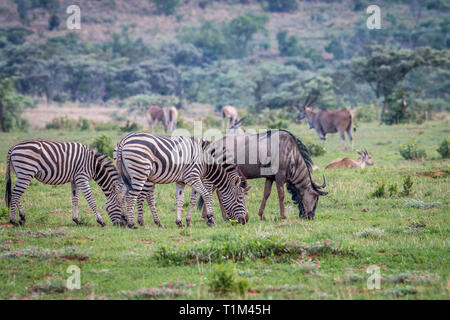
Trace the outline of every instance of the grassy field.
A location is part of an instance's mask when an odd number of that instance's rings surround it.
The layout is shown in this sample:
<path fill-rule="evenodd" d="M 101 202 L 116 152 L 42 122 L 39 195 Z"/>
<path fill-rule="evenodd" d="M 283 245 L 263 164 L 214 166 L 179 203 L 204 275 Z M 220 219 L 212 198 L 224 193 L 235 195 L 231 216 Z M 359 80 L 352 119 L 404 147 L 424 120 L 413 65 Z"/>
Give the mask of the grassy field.
<path fill-rule="evenodd" d="M 10 227 L 7 208 L 1 210 L 0 222 L 0 299 L 123 299 L 136 298 L 159 299 L 211 299 L 218 297 L 253 299 L 448 299 L 450 290 L 449 267 L 449 160 L 441 160 L 436 150 L 441 141 L 450 133 L 448 121 L 432 121 L 419 125 L 380 126 L 376 124 L 360 124 L 355 135 L 355 149 L 367 148 L 376 166 L 359 171 L 345 170 L 325 172 L 325 165 L 336 158 L 346 156 L 357 158 L 357 154 L 341 153 L 338 135 L 328 136 L 325 155 L 312 159 L 321 169 L 313 172 L 313 177 L 319 184 L 323 173 L 327 175 L 329 196 L 321 197 L 313 222 L 299 219 L 296 209 L 288 196 L 286 201 L 288 221 L 280 220 L 277 195 L 274 187 L 266 208 L 266 221 L 260 222 L 257 214 L 264 187 L 264 180 L 249 181 L 252 188 L 246 199 L 250 214 L 250 222 L 244 226 L 233 226 L 221 219 L 218 202 L 213 203 L 217 227 L 208 228 L 198 213 L 194 216 L 192 228 L 180 229 L 175 225 L 175 185 L 157 186 L 156 204 L 164 229 L 157 228 L 153 223 L 148 206 L 144 207 L 146 227 L 135 230 L 113 227 L 104 210 L 104 196 L 93 182 L 94 195 L 108 227 L 100 228 L 84 199 L 80 200 L 80 215 L 85 225 L 75 226 L 71 219 L 71 205 L 70 186 L 46 186 L 34 180 L 22 199 L 27 215 L 26 227 Z M 10 146 L 22 140 L 37 137 L 90 143 L 99 132 L 83 132 L 34 131 L 25 133 L 2 133 L 0 141 L 0 193 L 4 195 L 6 154 Z M 430 161 L 406 161 L 399 155 L 398 146 L 413 138 L 424 144 Z M 81 289 L 68 291 L 64 283 L 70 275 L 66 270 L 73 264 L 81 269 Z M 377 198 L 369 196 L 383 179 L 389 185 L 398 184 L 398 194 Z M 369 290 L 367 284 L 368 274 L 366 269 L 378 265 L 381 277 L 380 289 Z M 300 138 L 311 137 L 318 143 L 318 137 L 304 125 L 292 125 L 289 129 Z M 401 195 L 404 180 L 410 174 L 414 182 L 411 195 Z M 117 132 L 107 132 L 117 142 L 124 134 Z M 220 294 L 221 289 L 231 289 L 228 295 Z M 411 199 L 423 201 L 422 205 L 413 203 Z M 0 209 L 6 205 L 1 199 Z"/>

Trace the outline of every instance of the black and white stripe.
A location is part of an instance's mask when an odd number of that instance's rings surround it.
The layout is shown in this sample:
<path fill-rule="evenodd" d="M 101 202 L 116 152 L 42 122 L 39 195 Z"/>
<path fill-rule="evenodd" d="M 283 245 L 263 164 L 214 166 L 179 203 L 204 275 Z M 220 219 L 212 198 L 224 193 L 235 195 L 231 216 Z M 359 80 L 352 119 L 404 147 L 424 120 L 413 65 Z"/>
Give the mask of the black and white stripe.
<path fill-rule="evenodd" d="M 158 185 L 176 182 L 177 225 L 182 226 L 181 211 L 184 201 L 184 188 L 186 184 L 190 186 L 203 197 L 206 207 L 208 225 L 214 225 L 212 206 L 212 192 L 216 187 L 222 196 L 222 204 L 229 217 L 244 224 L 247 210 L 244 198 L 244 189 L 241 185 L 241 178 L 235 165 L 224 163 L 214 158 L 212 153 L 205 151 L 204 141 L 188 137 L 166 137 L 139 132 L 130 134 L 121 140 L 116 147 L 115 155 L 118 171 L 125 185 L 122 191 L 126 205 L 126 216 L 129 227 L 135 228 L 133 208 L 147 180 Z M 198 195 L 194 191 L 191 199 Z"/>
<path fill-rule="evenodd" d="M 72 189 L 73 221 L 79 224 L 78 215 L 78 191 L 80 190 L 86 199 L 89 205 L 94 212 L 98 223 L 103 226 L 105 225 L 98 211 L 89 186 L 90 179 L 94 179 L 103 191 L 106 197 L 106 210 L 114 224 L 124 224 L 124 219 L 118 199 L 117 188 L 119 181 L 117 170 L 107 156 L 96 153 L 87 146 L 79 143 L 69 142 L 57 142 L 37 139 L 25 141 L 17 144 L 10 149 L 7 156 L 6 178 L 7 182 L 5 201 L 10 209 L 10 222 L 17 226 L 16 216 L 16 209 L 20 210 L 20 224 L 25 224 L 25 213 L 20 201 L 20 198 L 34 178 L 43 183 L 53 185 L 58 185 L 70 182 Z M 17 177 L 17 181 L 11 192 L 11 179 L 10 172 L 11 166 Z"/>

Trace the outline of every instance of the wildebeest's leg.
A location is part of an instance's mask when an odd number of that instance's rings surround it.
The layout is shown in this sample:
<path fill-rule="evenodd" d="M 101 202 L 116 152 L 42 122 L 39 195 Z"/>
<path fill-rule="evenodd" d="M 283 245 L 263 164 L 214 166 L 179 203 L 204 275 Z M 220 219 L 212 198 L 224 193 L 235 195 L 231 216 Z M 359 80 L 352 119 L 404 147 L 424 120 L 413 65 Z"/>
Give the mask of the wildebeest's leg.
<path fill-rule="evenodd" d="M 20 203 L 20 198 L 25 191 L 28 186 L 33 178 L 33 176 L 29 175 L 18 175 L 16 183 L 11 193 L 11 200 L 10 207 L 11 205 L 10 218 L 10 223 L 14 225 L 14 226 L 18 226 L 19 224 L 16 219 L 16 208 L 20 209 L 19 210 L 20 218 L 20 223 L 21 225 L 25 223 L 25 214 L 23 208 Z"/>
<path fill-rule="evenodd" d="M 190 199 L 190 204 L 187 216 L 186 217 L 186 222 L 188 227 L 192 226 L 191 225 L 192 215 L 198 197 L 198 193 L 193 189 L 192 188 Z"/>
<path fill-rule="evenodd" d="M 147 201 L 149 205 L 150 209 L 152 213 L 154 222 L 157 226 L 162 227 L 163 227 L 157 214 L 155 204 L 155 184 L 153 183 L 152 182 L 147 196 Z"/>
<path fill-rule="evenodd" d="M 182 216 L 182 209 L 184 202 L 184 192 L 185 184 L 183 183 L 176 183 L 176 223 L 179 227 L 183 227 Z"/>
<path fill-rule="evenodd" d="M 73 209 L 72 216 L 72 220 L 78 225 L 81 223 L 78 218 L 78 200 L 79 202 L 78 190 L 76 184 L 73 182 L 71 182 L 72 200 Z"/>
<path fill-rule="evenodd" d="M 97 222 L 104 228 L 105 224 L 102 219 L 101 216 L 98 211 L 89 185 L 89 180 L 87 180 L 85 176 L 80 176 L 75 179 L 75 183 L 80 189 L 83 195 L 94 213 L 96 217 Z"/>
<path fill-rule="evenodd" d="M 285 213 L 284 200 L 284 187 L 285 179 L 282 178 L 277 176 L 276 179 L 276 185 L 278 193 L 279 202 L 280 208 L 280 214 L 283 220 L 287 218 Z"/>
<path fill-rule="evenodd" d="M 344 131 L 340 131 L 339 134 L 342 141 L 341 146 L 341 151 L 345 151 L 345 135 Z"/>
<path fill-rule="evenodd" d="M 259 214 L 261 220 L 266 220 L 264 215 L 264 211 L 267 199 L 268 199 L 271 193 L 272 186 L 273 182 L 273 179 L 266 178 L 263 197 L 258 214 Z"/>
<path fill-rule="evenodd" d="M 353 152 L 352 134 L 351 132 L 352 130 L 350 125 L 348 130 L 347 128 L 347 133 L 349 141 L 350 151 L 351 152 Z"/>

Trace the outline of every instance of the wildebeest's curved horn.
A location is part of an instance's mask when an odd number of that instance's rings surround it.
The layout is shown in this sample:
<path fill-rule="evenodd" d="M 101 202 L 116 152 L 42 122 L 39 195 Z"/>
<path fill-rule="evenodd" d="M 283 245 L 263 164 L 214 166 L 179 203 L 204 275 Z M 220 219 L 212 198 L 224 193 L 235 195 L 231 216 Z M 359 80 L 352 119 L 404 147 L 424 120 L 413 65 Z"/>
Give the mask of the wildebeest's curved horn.
<path fill-rule="evenodd" d="M 313 182 L 314 186 L 318 189 L 322 189 L 326 187 L 327 183 L 325 175 L 323 175 L 323 181 L 324 181 L 322 185 L 320 186 L 319 186 Z"/>

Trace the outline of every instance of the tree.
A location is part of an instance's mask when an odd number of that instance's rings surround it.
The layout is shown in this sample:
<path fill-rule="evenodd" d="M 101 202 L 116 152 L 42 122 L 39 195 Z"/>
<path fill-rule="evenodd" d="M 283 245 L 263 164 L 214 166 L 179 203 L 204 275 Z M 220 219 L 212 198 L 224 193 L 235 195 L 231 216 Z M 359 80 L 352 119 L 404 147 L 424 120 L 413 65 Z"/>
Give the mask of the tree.
<path fill-rule="evenodd" d="M 356 81 L 363 81 L 369 84 L 377 98 L 379 108 L 379 99 L 383 96 L 383 106 L 380 115 L 380 120 L 386 109 L 386 104 L 389 97 L 399 84 L 411 70 L 421 67 L 437 67 L 450 68 L 450 53 L 447 51 L 440 51 L 429 48 L 420 48 L 414 51 L 408 50 L 390 51 L 383 47 L 376 46 L 370 48 L 368 58 L 355 58 L 352 63 L 352 73 Z"/>
<path fill-rule="evenodd" d="M 179 0 L 152 0 L 154 3 L 156 7 L 156 13 L 159 14 L 165 14 L 166 16 L 171 15 L 175 13 L 176 9 L 179 5 Z"/>
<path fill-rule="evenodd" d="M 21 128 L 24 124 L 24 121 L 21 117 L 24 107 L 30 106 L 34 103 L 31 99 L 16 93 L 14 85 L 15 78 L 11 77 L 0 77 L 0 127 L 3 132 L 9 131 L 13 128 L 17 127 Z"/>

